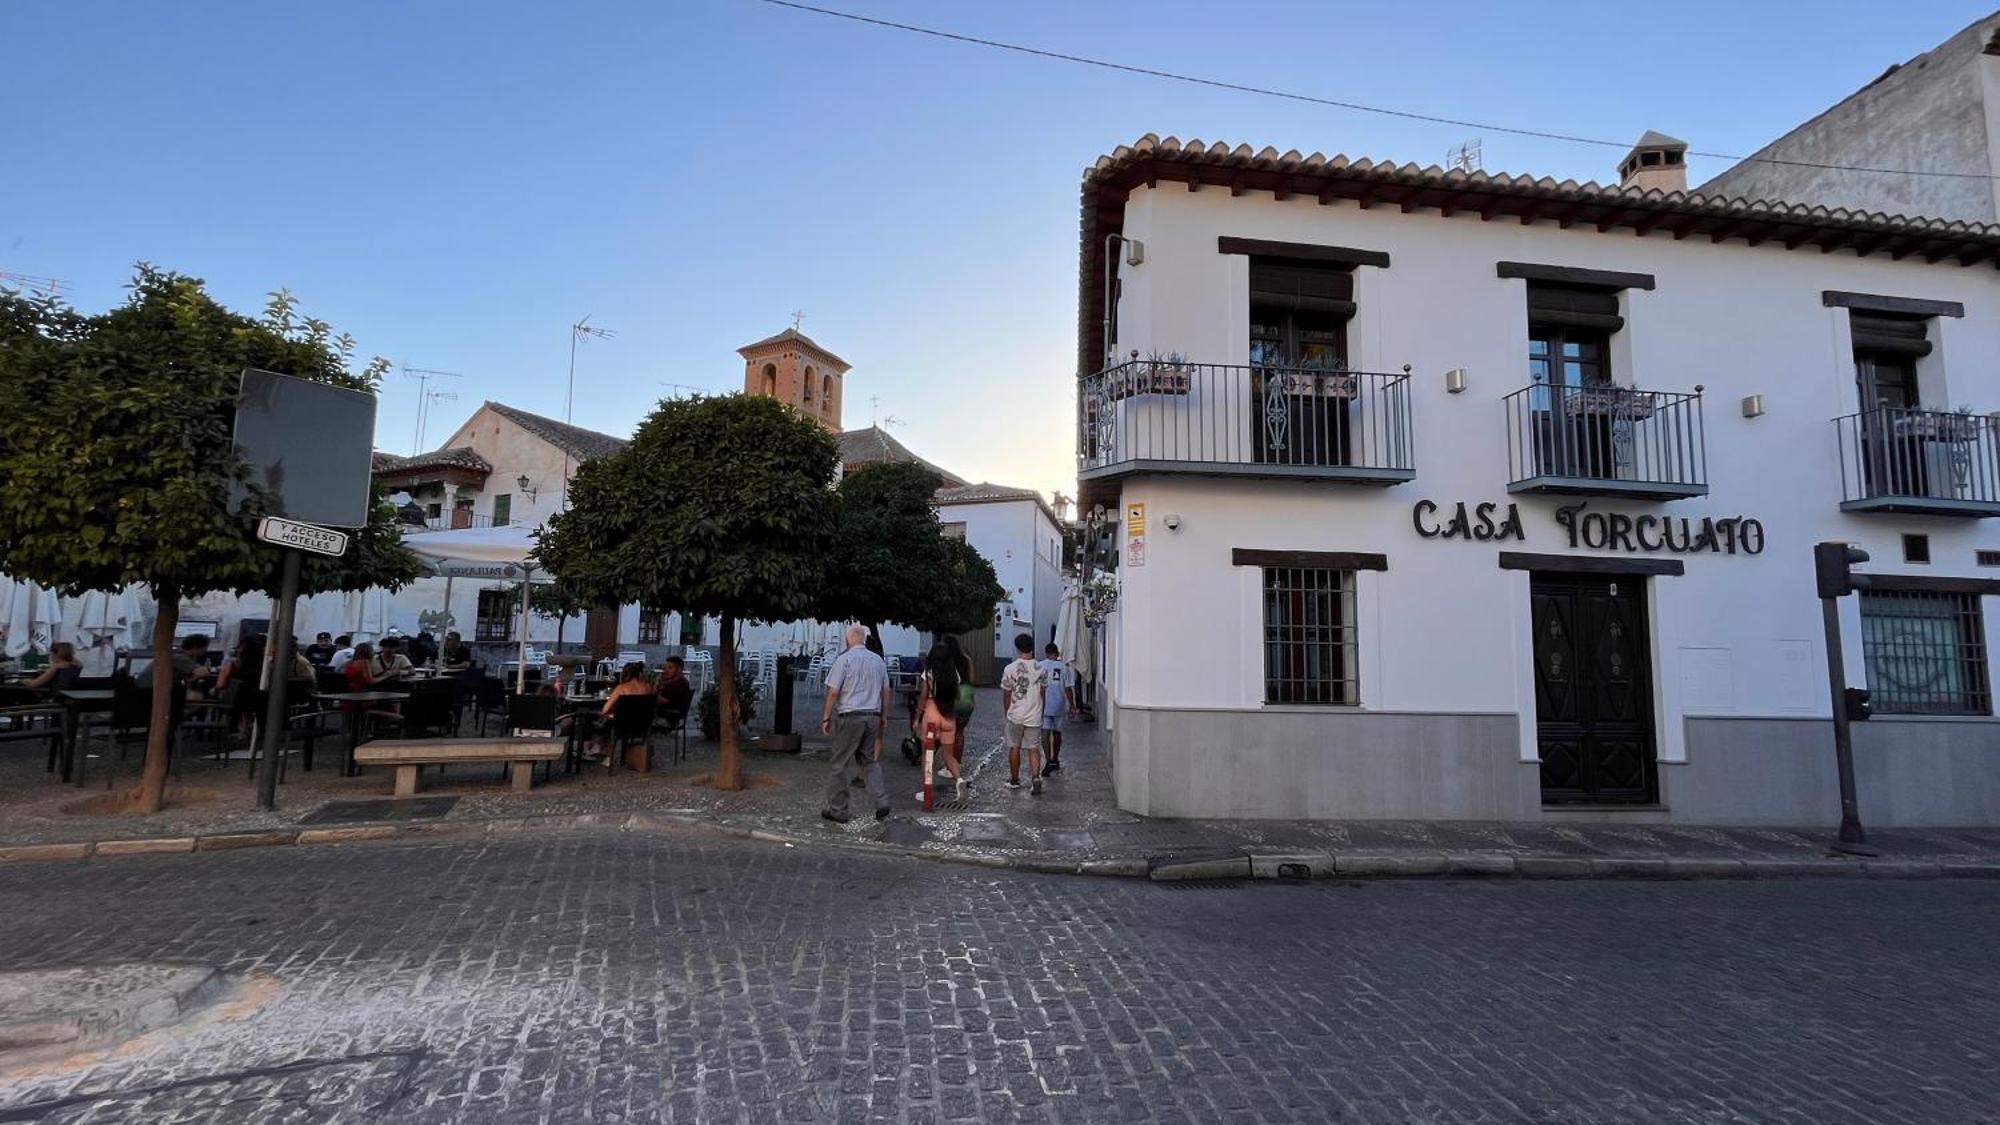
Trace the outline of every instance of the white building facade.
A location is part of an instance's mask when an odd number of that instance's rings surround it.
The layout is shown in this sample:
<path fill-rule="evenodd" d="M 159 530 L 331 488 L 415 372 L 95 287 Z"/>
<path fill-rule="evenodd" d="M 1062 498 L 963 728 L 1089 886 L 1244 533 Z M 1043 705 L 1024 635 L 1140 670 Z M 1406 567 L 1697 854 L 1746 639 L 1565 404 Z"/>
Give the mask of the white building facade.
<path fill-rule="evenodd" d="M 1993 720 L 1991 666 L 2000 534 L 2000 380 L 1989 358 L 2000 353 L 2000 228 L 1234 149 L 1148 137 L 1099 161 L 1083 181 L 1078 470 L 1082 505 L 1113 520 L 1119 604 L 1108 620 L 1101 698 L 1120 806 L 1152 815 L 1527 820 L 1611 816 L 1692 824 L 1833 824 L 1839 813 L 1813 543 L 1851 541 L 1872 553 L 1866 572 L 1903 577 L 1840 603 L 1848 681 L 1873 693 L 1874 719 L 1854 725 L 1862 822 L 1877 826 L 2000 824 L 2000 726 Z"/>

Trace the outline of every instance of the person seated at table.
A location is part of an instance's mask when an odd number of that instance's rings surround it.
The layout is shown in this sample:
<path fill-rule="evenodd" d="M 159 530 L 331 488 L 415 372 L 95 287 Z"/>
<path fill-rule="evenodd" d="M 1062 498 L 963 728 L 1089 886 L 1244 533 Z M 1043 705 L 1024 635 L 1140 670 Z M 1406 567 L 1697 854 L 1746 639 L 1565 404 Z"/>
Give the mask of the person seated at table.
<path fill-rule="evenodd" d="M 691 684 L 684 674 L 684 659 L 678 656 L 668 656 L 655 682 L 655 689 L 659 708 L 664 712 L 687 713 L 692 704 L 693 696 Z"/>
<path fill-rule="evenodd" d="M 230 658 L 225 661 L 214 682 L 214 690 L 218 695 L 225 692 L 232 683 L 247 683 L 254 690 L 262 677 L 265 662 L 267 638 L 262 635 L 253 635 L 242 640 Z"/>
<path fill-rule="evenodd" d="M 207 661 L 210 638 L 203 634 L 192 634 L 182 638 L 178 651 L 171 657 L 176 681 L 186 686 L 190 695 L 195 698 L 205 698 L 209 693 L 215 674 Z"/>
<path fill-rule="evenodd" d="M 328 632 L 322 631 L 317 634 L 314 643 L 303 650 L 304 657 L 312 666 L 324 666 L 329 664 L 338 648 L 333 642 L 333 636 Z"/>
<path fill-rule="evenodd" d="M 23 682 L 23 686 L 30 689 L 55 691 L 71 688 L 82 673 L 82 665 L 76 658 L 73 645 L 68 642 L 55 642 L 50 646 L 50 663 L 33 677 Z"/>
<path fill-rule="evenodd" d="M 406 654 L 414 665 L 418 667 L 433 666 L 437 660 L 439 649 L 435 637 L 427 630 L 421 630 L 414 638 L 407 642 Z"/>
<path fill-rule="evenodd" d="M 331 670 L 341 673 L 354 657 L 356 647 L 350 635 L 343 634 L 334 639 L 335 651 L 328 661 L 326 666 Z"/>
<path fill-rule="evenodd" d="M 404 640 L 397 636 L 386 636 L 380 643 L 379 651 L 372 659 L 371 671 L 375 681 L 394 683 L 405 681 L 414 678 L 414 666 L 402 651 Z"/>
<path fill-rule="evenodd" d="M 610 691 L 601 709 L 597 731 L 590 746 L 583 755 L 586 760 L 594 761 L 604 756 L 609 747 L 609 729 L 615 706 L 622 697 L 646 695 L 653 693 L 653 685 L 646 680 L 644 663 L 635 661 L 626 664 L 622 669 L 619 681 Z"/>
<path fill-rule="evenodd" d="M 293 636 L 292 641 L 289 679 L 293 681 L 314 681 L 316 674 L 316 668 L 307 658 L 298 644 L 297 638 Z"/>
<path fill-rule="evenodd" d="M 454 672 L 469 669 L 475 660 L 469 647 L 463 641 L 460 633 L 454 630 L 447 632 L 439 658 L 440 665 L 443 670 Z"/>
<path fill-rule="evenodd" d="M 373 646 L 366 642 L 353 645 L 352 655 L 345 665 L 343 673 L 347 680 L 348 690 L 352 692 L 360 692 L 372 690 L 376 682 L 376 676 L 373 669 L 375 652 Z"/>

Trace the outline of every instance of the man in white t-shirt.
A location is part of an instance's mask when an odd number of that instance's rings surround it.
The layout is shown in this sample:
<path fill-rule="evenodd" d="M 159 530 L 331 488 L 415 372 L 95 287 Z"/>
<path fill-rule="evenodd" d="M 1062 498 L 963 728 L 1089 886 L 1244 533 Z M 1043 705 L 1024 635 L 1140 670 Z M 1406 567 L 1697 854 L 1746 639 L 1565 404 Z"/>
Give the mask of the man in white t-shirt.
<path fill-rule="evenodd" d="M 1019 789 L 1023 743 L 1028 749 L 1032 795 L 1041 795 L 1043 788 L 1041 769 L 1040 732 L 1043 715 L 1046 673 L 1033 659 L 1033 638 L 1024 632 L 1015 638 L 1016 659 L 1004 670 L 1000 683 L 1003 697 L 1010 772 L 1009 788 Z"/>

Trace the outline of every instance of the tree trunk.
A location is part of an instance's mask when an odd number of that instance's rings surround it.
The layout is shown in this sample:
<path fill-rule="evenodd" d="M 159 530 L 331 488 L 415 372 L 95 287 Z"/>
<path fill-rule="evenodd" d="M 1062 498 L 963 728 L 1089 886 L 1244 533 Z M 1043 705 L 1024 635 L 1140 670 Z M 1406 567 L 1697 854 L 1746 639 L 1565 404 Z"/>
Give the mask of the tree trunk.
<path fill-rule="evenodd" d="M 152 704 L 141 781 L 133 800 L 135 811 L 146 814 L 156 813 L 162 808 L 169 769 L 168 749 L 175 682 L 172 660 L 175 628 L 178 618 L 179 590 L 171 588 L 155 589 L 157 616 L 153 633 Z"/>
<path fill-rule="evenodd" d="M 733 614 L 721 614 L 721 634 L 717 673 L 720 750 L 720 765 L 716 780 L 717 789 L 738 790 L 743 788 L 740 755 L 740 716 L 737 700 L 734 629 L 735 619 Z"/>

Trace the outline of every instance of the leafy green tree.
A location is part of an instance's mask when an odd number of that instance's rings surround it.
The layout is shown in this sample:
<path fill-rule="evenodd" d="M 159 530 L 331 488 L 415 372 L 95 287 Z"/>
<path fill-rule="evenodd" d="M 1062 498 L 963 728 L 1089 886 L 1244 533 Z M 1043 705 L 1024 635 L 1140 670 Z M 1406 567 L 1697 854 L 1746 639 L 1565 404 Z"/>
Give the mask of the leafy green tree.
<path fill-rule="evenodd" d="M 544 565 L 588 604 L 637 604 L 720 616 L 722 641 L 717 677 L 720 714 L 736 715 L 735 629 L 738 619 L 795 620 L 813 614 L 838 524 L 838 498 L 831 486 L 837 462 L 837 439 L 801 414 L 771 399 L 733 395 L 663 401 L 641 424 L 623 451 L 583 464 L 570 488 L 570 508 L 551 519 L 538 534 L 537 554 Z M 741 788 L 739 723 L 722 723 L 719 788 Z"/>
<path fill-rule="evenodd" d="M 858 620 L 879 637 L 879 624 L 890 621 L 933 633 L 961 633 L 978 627 L 990 618 L 995 603 L 1005 596 L 990 563 L 961 539 L 946 537 L 939 519 L 936 495 L 944 480 L 936 471 L 919 463 L 887 462 L 866 466 L 841 479 L 841 522 L 818 615 L 825 620 Z"/>
<path fill-rule="evenodd" d="M 200 280 L 140 265 L 125 303 L 103 314 L 83 316 L 54 298 L 0 290 L 0 480 L 0 570 L 70 593 L 145 583 L 160 606 L 153 634 L 153 716 L 136 808 L 149 813 L 160 809 L 167 772 L 167 725 L 173 689 L 171 654 L 180 598 L 216 591 L 272 591 L 278 580 L 281 552 L 253 538 L 261 498 L 230 510 L 231 487 L 249 482 L 249 470 L 231 441 L 239 375 L 248 366 L 357 389 L 373 390 L 388 364 L 380 358 L 353 372 L 353 340 L 332 336 L 325 322 L 298 318 L 289 293 L 275 293 L 262 319 L 231 312 L 209 297 Z M 418 575 L 419 563 L 401 544 L 392 511 L 377 491 L 372 524 L 358 531 L 346 556 L 309 561 L 302 570 L 302 593 L 402 585 Z"/>

